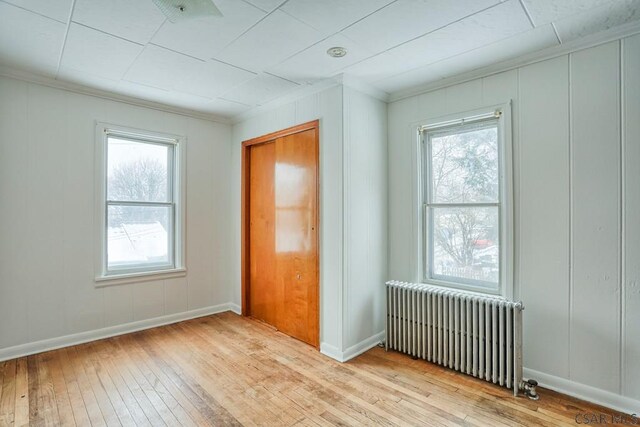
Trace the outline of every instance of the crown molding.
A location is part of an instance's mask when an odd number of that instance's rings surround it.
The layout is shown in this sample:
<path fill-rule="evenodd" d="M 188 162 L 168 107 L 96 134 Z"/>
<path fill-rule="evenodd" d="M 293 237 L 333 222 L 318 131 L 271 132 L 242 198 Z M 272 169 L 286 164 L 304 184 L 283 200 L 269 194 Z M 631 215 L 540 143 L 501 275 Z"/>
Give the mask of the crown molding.
<path fill-rule="evenodd" d="M 524 66 L 561 56 L 592 47 L 614 41 L 640 33 L 640 21 L 635 21 L 565 43 L 520 56 L 516 58 L 496 63 L 467 72 L 398 91 L 392 92 L 389 96 L 389 103 L 436 90 L 518 68 Z"/>
<path fill-rule="evenodd" d="M 103 99 L 156 110 L 219 123 L 224 124 L 231 124 L 230 118 L 191 109 L 173 106 L 167 104 L 151 101 L 147 101 L 139 98 L 102 90 L 74 83 L 61 81 L 53 78 L 0 65 L 0 76 L 71 92 Z"/>

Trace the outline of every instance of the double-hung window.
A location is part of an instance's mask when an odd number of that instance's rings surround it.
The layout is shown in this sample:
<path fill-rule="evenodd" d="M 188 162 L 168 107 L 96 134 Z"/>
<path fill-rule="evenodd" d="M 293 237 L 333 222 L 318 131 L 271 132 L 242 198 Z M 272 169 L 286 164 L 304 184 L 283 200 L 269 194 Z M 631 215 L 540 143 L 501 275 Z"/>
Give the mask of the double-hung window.
<path fill-rule="evenodd" d="M 508 180 L 507 141 L 502 110 L 490 112 L 420 127 L 422 159 L 422 186 L 423 282 L 493 294 L 503 294 L 509 278 L 511 224 L 509 204 L 510 184 Z"/>
<path fill-rule="evenodd" d="M 182 139 L 174 136 L 132 130 L 104 125 L 98 125 L 99 161 L 98 167 L 99 173 L 97 190 L 100 197 L 98 209 L 101 248 L 97 280 L 183 271 L 183 201 L 181 156 Z"/>

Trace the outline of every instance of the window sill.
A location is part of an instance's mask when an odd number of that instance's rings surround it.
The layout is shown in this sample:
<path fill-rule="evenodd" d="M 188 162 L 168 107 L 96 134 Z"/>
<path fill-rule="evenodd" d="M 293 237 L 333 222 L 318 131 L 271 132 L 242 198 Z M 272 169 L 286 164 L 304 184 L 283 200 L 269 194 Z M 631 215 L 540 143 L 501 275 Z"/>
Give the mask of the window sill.
<path fill-rule="evenodd" d="M 179 268 L 177 269 L 163 270 L 144 272 L 120 274 L 105 276 L 99 276 L 95 278 L 96 287 L 102 287 L 125 284 L 158 280 L 181 277 L 185 277 L 187 273 L 185 268 Z"/>

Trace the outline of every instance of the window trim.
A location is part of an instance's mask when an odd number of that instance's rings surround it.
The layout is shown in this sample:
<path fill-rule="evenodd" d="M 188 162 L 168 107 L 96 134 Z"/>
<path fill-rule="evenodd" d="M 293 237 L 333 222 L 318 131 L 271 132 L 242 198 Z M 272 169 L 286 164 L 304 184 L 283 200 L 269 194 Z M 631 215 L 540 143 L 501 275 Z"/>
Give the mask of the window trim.
<path fill-rule="evenodd" d="M 186 187 L 185 170 L 186 158 L 185 153 L 186 137 L 161 132 L 144 130 L 102 122 L 96 122 L 95 147 L 95 213 L 96 223 L 95 230 L 96 242 L 94 266 L 96 287 L 185 276 L 187 271 L 186 266 Z M 106 169 L 107 165 L 107 139 L 109 135 L 114 135 L 139 142 L 166 145 L 170 144 L 174 146 L 172 162 L 169 163 L 170 173 L 173 177 L 170 187 L 173 198 L 172 202 L 173 208 L 172 265 L 165 265 L 156 267 L 123 269 L 119 271 L 107 271 L 107 211 L 109 202 L 106 197 L 107 185 Z"/>
<path fill-rule="evenodd" d="M 513 298 L 514 288 L 514 262 L 513 237 L 514 230 L 513 211 L 513 173 L 511 113 L 511 102 L 422 121 L 414 128 L 416 137 L 417 171 L 416 189 L 418 238 L 416 243 L 417 255 L 417 277 L 420 282 L 451 289 L 456 289 L 468 291 L 475 293 Z M 498 287 L 494 289 L 490 289 L 469 283 L 455 282 L 428 277 L 429 239 L 426 232 L 431 225 L 428 216 L 427 191 L 426 184 L 431 182 L 424 177 L 429 173 L 426 150 L 428 145 L 425 141 L 427 130 L 444 129 L 449 127 L 487 120 L 494 117 L 498 120 L 499 146 L 499 204 L 500 252 L 499 258 L 500 272 Z"/>

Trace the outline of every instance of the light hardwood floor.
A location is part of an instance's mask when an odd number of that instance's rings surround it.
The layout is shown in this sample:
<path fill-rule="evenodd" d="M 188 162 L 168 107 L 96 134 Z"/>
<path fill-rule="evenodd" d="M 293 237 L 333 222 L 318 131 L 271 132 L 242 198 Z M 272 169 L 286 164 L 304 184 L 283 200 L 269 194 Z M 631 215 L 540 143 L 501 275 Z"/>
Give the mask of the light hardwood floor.
<path fill-rule="evenodd" d="M 279 333 L 260 323 L 231 313 L 223 313 L 176 324 L 0 363 L 0 425 L 215 425 L 307 425 L 316 426 L 345 425 L 446 425 L 503 426 L 510 425 L 575 426 L 577 413 L 609 413 L 613 411 L 542 389 L 539 402 L 512 397 L 510 391 L 408 356 L 375 348 L 343 365 L 324 356 L 311 347 Z"/>

